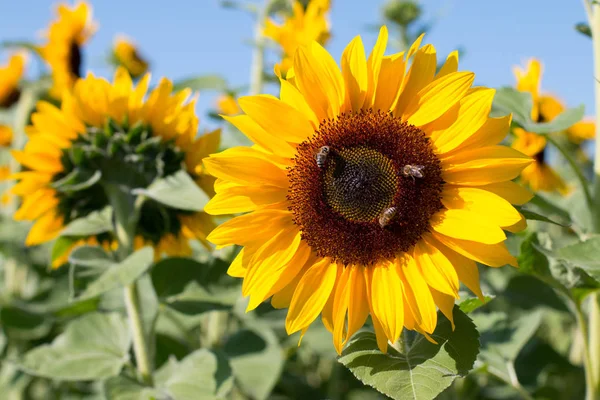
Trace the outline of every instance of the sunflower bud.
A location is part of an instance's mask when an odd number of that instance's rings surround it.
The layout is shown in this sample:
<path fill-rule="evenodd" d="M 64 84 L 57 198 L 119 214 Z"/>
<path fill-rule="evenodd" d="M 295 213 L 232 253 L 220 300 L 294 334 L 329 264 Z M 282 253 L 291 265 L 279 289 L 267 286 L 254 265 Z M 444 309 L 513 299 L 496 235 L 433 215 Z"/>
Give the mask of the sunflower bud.
<path fill-rule="evenodd" d="M 388 20 L 402 27 L 407 27 L 419 18 L 422 14 L 422 10 L 420 6 L 416 1 L 410 0 L 392 0 L 384 6 L 384 17 Z"/>

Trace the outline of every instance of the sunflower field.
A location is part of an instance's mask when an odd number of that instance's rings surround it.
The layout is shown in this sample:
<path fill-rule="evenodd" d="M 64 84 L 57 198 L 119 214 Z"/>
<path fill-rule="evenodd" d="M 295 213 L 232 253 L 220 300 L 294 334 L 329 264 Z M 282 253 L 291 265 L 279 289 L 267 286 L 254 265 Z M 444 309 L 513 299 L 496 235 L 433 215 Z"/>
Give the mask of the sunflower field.
<path fill-rule="evenodd" d="M 600 1 L 562 4 L 532 0 L 538 11 L 528 32 L 543 29 L 545 14 L 561 17 L 556 43 L 540 34 L 517 66 L 508 53 L 473 51 L 457 43 L 450 51 L 433 40 L 447 26 L 477 34 L 459 22 L 444 25 L 433 1 L 399 0 L 356 2 L 337 0 L 210 0 L 164 3 L 79 1 L 58 3 L 25 1 L 0 4 L 0 400 L 264 400 L 487 399 L 600 400 L 600 145 L 595 139 L 600 113 Z M 193 39 L 204 44 L 235 36 L 249 51 L 231 56 L 220 44 L 208 55 L 187 53 L 213 73 L 171 74 L 175 65 L 193 71 L 187 60 L 169 57 L 169 30 L 177 24 L 190 37 L 204 23 L 212 33 Z M 11 29 L 38 15 L 46 22 L 25 36 Z M 133 25 L 153 34 L 143 45 L 124 33 Z M 517 15 L 501 35 L 520 37 L 524 28 Z M 99 35 L 110 35 L 113 45 L 102 53 L 90 44 Z M 478 57 L 493 59 L 494 69 L 470 71 Z M 584 46 L 588 65 L 570 57 L 577 46 Z M 552 93 L 550 87 L 568 87 L 579 78 L 584 88 Z M 505 4 L 514 14 L 529 6 L 513 0 Z M 346 21 L 348 7 L 357 10 L 359 24 Z M 539 48 L 555 55 L 547 61 L 535 56 Z M 176 9 L 188 18 L 165 23 Z M 481 28 L 484 17 L 473 11 L 472 24 Z M 567 8 L 582 17 L 567 22 Z M 162 57 L 153 57 L 153 46 L 162 46 Z M 499 9 L 485 18 L 504 18 Z"/>

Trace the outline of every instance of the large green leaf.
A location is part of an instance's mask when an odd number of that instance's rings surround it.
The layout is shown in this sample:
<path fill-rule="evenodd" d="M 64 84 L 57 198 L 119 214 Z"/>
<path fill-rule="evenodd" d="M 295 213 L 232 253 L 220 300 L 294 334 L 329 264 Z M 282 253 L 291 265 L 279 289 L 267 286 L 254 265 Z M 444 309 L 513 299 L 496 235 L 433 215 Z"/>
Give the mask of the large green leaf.
<path fill-rule="evenodd" d="M 120 263 L 112 265 L 107 269 L 95 280 L 88 285 L 83 292 L 78 295 L 78 299 L 83 299 L 93 297 L 119 287 L 124 287 L 131 284 L 141 276 L 153 263 L 154 252 L 152 247 L 147 246 L 135 252 Z"/>
<path fill-rule="evenodd" d="M 118 314 L 114 313 L 103 314 L 99 313 L 92 313 L 79 318 L 68 325 L 64 333 L 60 335 L 50 344 L 38 346 L 24 355 L 20 368 L 30 374 L 60 380 L 73 381 L 105 379 L 117 375 L 123 366 L 129 359 L 129 351 L 131 339 L 127 322 L 125 318 Z"/>
<path fill-rule="evenodd" d="M 161 399 L 160 394 L 157 390 L 141 385 L 137 380 L 124 376 L 117 376 L 112 378 L 107 379 L 104 384 L 104 394 L 107 399 L 118 400 L 144 400 Z"/>
<path fill-rule="evenodd" d="M 544 123 L 536 123 L 531 118 L 531 112 L 533 104 L 531 94 L 526 92 L 521 92 L 511 87 L 504 87 L 497 90 L 493 105 L 495 113 L 504 114 L 512 113 L 514 122 L 521 126 L 527 131 L 542 134 L 564 131 L 582 119 L 585 111 L 583 105 L 575 108 L 568 109 L 557 116 L 550 122 Z"/>
<path fill-rule="evenodd" d="M 225 91 L 227 88 L 227 83 L 225 79 L 219 75 L 202 75 L 200 76 L 192 77 L 188 78 L 178 81 L 174 82 L 173 86 L 173 90 L 177 91 L 189 88 L 195 91 L 208 91 L 206 90 Z"/>
<path fill-rule="evenodd" d="M 204 349 L 193 352 L 179 362 L 172 359 L 156 372 L 155 379 L 155 384 L 162 396 L 174 400 L 210 400 L 225 397 L 232 387 L 231 369 L 226 358 L 220 354 Z"/>
<path fill-rule="evenodd" d="M 77 219 L 66 226 L 61 232 L 61 236 L 79 236 L 84 237 L 96 235 L 106 232 L 112 231 L 112 210 L 109 206 L 103 209 L 103 210 L 91 213 L 86 217 Z"/>
<path fill-rule="evenodd" d="M 453 332 L 450 322 L 438 312 L 438 326 L 431 336 L 438 344 L 431 343 L 422 335 L 414 335 L 411 341 L 406 332 L 402 351 L 390 347 L 385 355 L 378 350 L 375 334 L 371 332 L 360 332 L 352 338 L 339 359 L 358 379 L 394 399 L 411 400 L 433 399 L 449 386 L 457 377 L 466 375 L 472 368 L 479 350 L 479 335 L 471 319 L 456 307 L 453 312 L 455 327 Z"/>
<path fill-rule="evenodd" d="M 108 255 L 104 249 L 98 246 L 91 246 L 85 245 L 77 247 L 69 254 L 68 261 L 76 266 L 80 266 L 90 268 L 95 268 L 104 269 L 110 267 L 115 261 Z"/>
<path fill-rule="evenodd" d="M 557 249 L 556 254 L 563 259 L 585 270 L 589 274 L 597 280 L 600 281 L 600 235 L 593 235 L 584 242 L 580 242 Z"/>
<path fill-rule="evenodd" d="M 494 296 L 484 295 L 483 301 L 476 297 L 469 297 L 460 295 L 460 300 L 457 304 L 462 312 L 468 314 L 487 304 L 492 300 L 493 300 Z"/>
<path fill-rule="evenodd" d="M 481 334 L 481 350 L 480 359 L 487 364 L 488 370 L 494 374 L 501 377 L 507 382 L 511 382 L 511 369 L 514 369 L 514 362 L 521 351 L 535 333 L 542 322 L 543 311 L 537 311 L 525 315 L 520 318 L 509 318 L 505 313 L 497 312 L 486 314 L 475 314 L 473 318 Z"/>
<path fill-rule="evenodd" d="M 202 191 L 189 175 L 186 171 L 182 170 L 172 175 L 162 178 L 156 180 L 145 189 L 135 189 L 132 193 L 146 196 L 170 207 L 183 210 L 201 212 L 209 200 L 208 195 Z"/>
<path fill-rule="evenodd" d="M 273 388 L 278 381 L 283 369 L 284 359 L 282 350 L 274 333 L 268 327 L 257 325 L 252 328 L 243 329 L 238 331 L 228 338 L 223 349 L 229 358 L 235 379 L 241 390 L 251 398 L 259 400 L 268 398 Z"/>
<path fill-rule="evenodd" d="M 522 215 L 528 220 L 535 220 L 543 222 L 549 223 L 563 227 L 569 227 L 570 223 L 569 222 L 565 223 L 556 221 L 545 216 L 532 211 L 520 208 L 517 208 Z"/>
<path fill-rule="evenodd" d="M 20 340 L 30 340 L 42 338 L 49 333 L 52 326 L 51 322 L 47 315 L 37 312 L 31 310 L 27 308 L 25 303 L 23 306 L 13 305 L 0 308 L 0 322 L 4 330 L 9 337 L 16 338 Z"/>
<path fill-rule="evenodd" d="M 207 266 L 191 258 L 179 257 L 170 257 L 161 260 L 152 267 L 151 274 L 153 284 L 159 297 L 165 297 L 181 293 L 189 283 L 193 281 L 201 283 Z"/>

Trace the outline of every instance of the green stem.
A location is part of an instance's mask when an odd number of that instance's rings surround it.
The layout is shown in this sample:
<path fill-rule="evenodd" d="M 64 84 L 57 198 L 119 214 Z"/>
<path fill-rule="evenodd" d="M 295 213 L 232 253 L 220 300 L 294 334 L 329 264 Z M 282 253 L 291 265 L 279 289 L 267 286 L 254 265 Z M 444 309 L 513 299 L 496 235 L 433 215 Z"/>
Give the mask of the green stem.
<path fill-rule="evenodd" d="M 584 366 L 586 385 L 586 400 L 596 400 L 594 377 L 593 369 L 594 370 L 593 362 L 591 358 L 590 347 L 592 338 L 587 336 L 588 329 L 585 316 L 579 304 L 576 304 L 574 308 L 579 333 L 582 337 Z"/>
<path fill-rule="evenodd" d="M 219 345 L 222 341 L 223 334 L 226 330 L 227 318 L 227 313 L 224 311 L 220 311 L 216 310 L 208 313 L 206 320 L 206 331 L 205 335 L 206 339 L 206 342 L 204 347 L 213 348 Z"/>
<path fill-rule="evenodd" d="M 147 340 L 147 336 L 144 331 L 144 327 L 141 312 L 141 306 L 136 283 L 134 283 L 124 288 L 125 298 L 125 303 L 128 317 L 132 333 L 133 341 L 133 345 L 137 368 L 142 381 L 147 384 L 153 385 L 152 364 L 149 357 L 149 349 Z"/>
<path fill-rule="evenodd" d="M 600 13 L 600 4 L 594 1 L 584 0 L 584 4 L 592 34 L 594 69 L 594 76 L 596 123 L 596 134 L 594 168 L 594 197 L 596 205 L 592 202 L 592 208 L 590 209 L 592 213 L 595 233 L 600 233 L 600 140 L 598 140 L 598 131 L 600 128 Z M 600 376 L 600 295 L 595 294 L 591 296 L 591 304 L 589 312 L 589 325 L 588 336 L 589 340 L 590 374 L 592 375 L 588 384 L 593 385 L 588 390 L 586 394 L 586 400 L 595 400 L 600 398 L 599 390 Z"/>
<path fill-rule="evenodd" d="M 121 261 L 133 253 L 133 245 L 137 223 L 139 218 L 139 203 L 125 186 L 104 182 L 103 186 L 114 212 L 114 229 L 119 243 L 118 256 Z M 133 346 L 137 369 L 141 380 L 148 385 L 153 385 L 152 365 L 148 343 L 148 336 L 144 330 L 140 301 L 136 281 L 124 288 L 125 304 L 133 341 Z"/>
<path fill-rule="evenodd" d="M 256 21 L 254 31 L 254 49 L 252 54 L 252 58 L 250 82 L 250 95 L 256 95 L 262 93 L 263 84 L 264 62 L 265 47 L 264 22 L 268 15 L 268 10 L 272 1 L 273 0 L 266 0 L 264 6 L 259 8 L 256 14 Z"/>
<path fill-rule="evenodd" d="M 514 366 L 512 362 L 507 362 L 506 365 L 508 376 L 504 373 L 497 370 L 493 368 L 488 368 L 488 373 L 494 376 L 509 385 L 519 393 L 520 397 L 526 400 L 535 400 L 521 385 L 517 378 L 516 371 L 514 370 Z"/>
<path fill-rule="evenodd" d="M 550 135 L 545 135 L 548 142 L 552 143 L 554 147 L 558 149 L 559 151 L 567 161 L 572 169 L 575 173 L 579 181 L 583 191 L 588 209 L 592 212 L 594 212 L 594 202 L 589 188 L 588 181 L 583 174 L 577 163 L 566 149 L 561 145 Z"/>

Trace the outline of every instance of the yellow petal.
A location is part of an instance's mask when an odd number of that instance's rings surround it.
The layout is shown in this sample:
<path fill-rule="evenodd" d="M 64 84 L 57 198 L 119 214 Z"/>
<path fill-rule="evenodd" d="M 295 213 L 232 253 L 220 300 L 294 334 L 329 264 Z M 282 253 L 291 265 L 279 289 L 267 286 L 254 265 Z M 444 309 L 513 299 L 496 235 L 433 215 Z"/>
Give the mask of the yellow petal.
<path fill-rule="evenodd" d="M 433 245 L 427 240 L 430 235 L 426 233 L 414 248 L 413 256 L 426 282 L 429 286 L 449 295 L 458 298 L 459 280 L 453 266 L 447 258 Z"/>
<path fill-rule="evenodd" d="M 434 232 L 433 236 L 445 245 L 456 252 L 470 259 L 492 267 L 500 267 L 506 265 L 518 266 L 516 258 L 511 255 L 503 242 L 494 244 L 486 244 L 475 241 L 456 239 Z"/>
<path fill-rule="evenodd" d="M 371 317 L 376 336 L 377 345 L 381 352 L 386 353 L 388 346 L 388 339 L 386 334 L 373 308 L 373 291 L 372 287 L 373 283 L 373 268 L 363 268 L 363 275 L 365 279 L 366 287 L 366 294 L 368 302 Z"/>
<path fill-rule="evenodd" d="M 28 246 L 38 245 L 51 240 L 55 238 L 63 228 L 63 218 L 55 216 L 53 212 L 48 212 L 37 220 L 31 228 L 24 243 Z"/>
<path fill-rule="evenodd" d="M 482 220 L 501 227 L 504 227 L 513 225 L 521 220 L 521 216 L 517 210 L 505 199 L 493 193 L 480 188 L 466 187 L 453 187 L 447 185 L 444 189 L 442 195 L 442 203 L 446 208 L 451 209 L 465 210 L 481 216 Z"/>
<path fill-rule="evenodd" d="M 233 277 L 243 278 L 246 275 L 247 265 L 243 263 L 244 253 L 245 248 L 242 248 L 241 250 L 231 263 L 227 271 L 227 274 Z"/>
<path fill-rule="evenodd" d="M 415 320 L 415 323 L 419 328 L 428 333 L 432 333 L 437 323 L 437 311 L 429 288 L 421 272 L 412 256 L 408 255 L 397 260 L 397 268 L 403 278 L 402 279 L 404 288 L 405 300 Z"/>
<path fill-rule="evenodd" d="M 489 113 L 490 113 L 495 90 L 486 88 L 476 88 L 460 100 L 458 113 L 458 117 L 451 126 L 441 131 L 431 133 L 431 138 L 433 139 L 439 153 L 446 153 L 452 151 L 464 142 L 487 122 Z"/>
<path fill-rule="evenodd" d="M 266 209 L 257 211 L 251 213 L 236 217 L 220 225 L 208 235 L 207 239 L 214 244 L 221 246 L 234 245 L 232 244 L 245 245 L 255 242 L 266 241 L 272 237 L 274 233 L 293 225 L 291 212 L 287 211 Z"/>
<path fill-rule="evenodd" d="M 431 45 L 427 45 L 416 52 L 412 65 L 404 81 L 404 86 L 402 92 L 399 97 L 396 107 L 393 114 L 400 117 L 404 114 L 407 107 L 417 95 L 419 91 L 432 82 L 437 67 L 436 56 L 436 49 Z M 407 59 L 411 57 L 412 47 L 407 55 Z M 421 36 L 414 44 L 420 43 Z"/>
<path fill-rule="evenodd" d="M 232 214 L 253 211 L 263 206 L 269 205 L 286 201 L 287 190 L 274 186 L 237 186 L 226 190 L 217 192 L 216 194 L 205 207 L 205 212 L 214 215 Z"/>
<path fill-rule="evenodd" d="M 276 136 L 278 132 L 268 132 L 261 127 L 260 125 L 247 115 L 239 115 L 237 116 L 222 116 L 222 118 L 231 123 L 253 142 L 277 155 L 291 158 L 295 156 L 295 148 L 283 139 Z"/>
<path fill-rule="evenodd" d="M 464 209 L 446 209 L 435 214 L 431 219 L 431 226 L 433 230 L 446 236 L 458 239 L 469 240 L 487 244 L 493 244 L 501 242 L 506 239 L 506 235 L 498 225 L 494 225 L 489 221 L 482 219 L 479 215 Z"/>
<path fill-rule="evenodd" d="M 464 151 L 489 146 L 494 146 L 500 143 L 507 136 L 511 123 L 512 115 L 508 115 L 503 117 L 493 118 L 488 118 L 484 125 L 455 148 L 450 154 L 453 154 L 457 151 Z"/>
<path fill-rule="evenodd" d="M 242 110 L 267 132 L 288 142 L 295 143 L 301 143 L 314 132 L 314 127 L 307 117 L 299 111 L 286 103 L 270 95 L 257 95 L 255 96 L 247 96 L 239 98 L 239 103 Z"/>
<path fill-rule="evenodd" d="M 436 305 L 444 315 L 450 321 L 453 331 L 455 328 L 453 317 L 453 310 L 455 302 L 455 298 L 454 297 L 438 291 L 433 288 L 430 288 L 431 293 L 434 301 Z"/>
<path fill-rule="evenodd" d="M 343 103 L 345 92 L 344 84 L 342 75 L 335 61 L 327 51 L 317 43 L 313 42 L 309 48 L 299 47 L 296 52 L 294 59 L 294 65 L 295 81 L 298 88 L 304 96 L 319 120 L 337 117 L 340 112 L 340 108 Z"/>
<path fill-rule="evenodd" d="M 342 111 L 347 111 L 359 110 L 362 108 L 368 88 L 368 77 L 367 64 L 363 44 L 360 36 L 356 36 L 346 47 L 342 55 L 342 73 L 344 78 L 346 89 L 345 99 Z"/>
<path fill-rule="evenodd" d="M 288 182 L 286 171 L 275 165 L 269 158 L 267 154 L 253 149 L 235 147 L 216 154 L 212 155 L 204 160 L 204 164 L 209 173 L 215 177 L 235 182 L 242 185 L 258 186 L 263 185 L 269 185 L 287 188 Z"/>
<path fill-rule="evenodd" d="M 452 51 L 448 56 L 444 64 L 440 69 L 436 76 L 436 80 L 440 78 L 451 73 L 457 72 L 458 68 L 459 59 L 459 55 L 458 51 Z"/>
<path fill-rule="evenodd" d="M 279 232 L 271 238 L 256 251 L 250 263 L 242 285 L 242 295 L 251 297 L 246 311 L 252 310 L 262 303 L 265 299 L 271 296 L 273 288 L 286 272 L 299 271 L 308 257 L 310 251 L 300 253 L 301 259 L 294 262 L 291 266 L 287 265 L 295 256 L 301 240 L 300 232 L 293 224 L 289 228 Z M 292 280 L 296 273 L 287 275 L 286 281 L 279 286 L 282 287 L 287 283 Z"/>
<path fill-rule="evenodd" d="M 533 198 L 534 194 L 530 191 L 524 187 L 512 181 L 506 181 L 487 185 L 479 186 L 480 189 L 483 189 L 494 193 L 508 201 L 509 203 L 517 205 L 522 205 L 528 202 Z"/>
<path fill-rule="evenodd" d="M 334 286 L 337 274 L 337 266 L 331 263 L 331 259 L 323 258 L 315 263 L 302 277 L 294 293 L 286 319 L 286 332 L 290 334 L 308 327 L 319 315 L 328 299 Z"/>
<path fill-rule="evenodd" d="M 398 339 L 402 331 L 404 322 L 404 309 L 402 301 L 396 300 L 402 298 L 403 294 L 402 283 L 397 269 L 393 263 L 386 263 L 372 267 L 366 267 L 372 269 L 371 286 L 371 298 L 374 315 L 376 315 L 389 341 L 394 342 Z"/>
<path fill-rule="evenodd" d="M 448 184 L 471 185 L 475 186 L 511 180 L 517 177 L 522 170 L 533 161 L 531 158 L 513 149 L 503 146 L 490 146 L 457 153 L 456 155 L 442 160 L 443 170 L 443 178 Z"/>
<path fill-rule="evenodd" d="M 373 110 L 380 110 L 386 112 L 394 109 L 401 92 L 401 87 L 405 78 L 405 73 L 406 63 L 404 59 L 404 52 L 389 56 L 384 56 L 382 59 L 373 106 Z"/>
<path fill-rule="evenodd" d="M 406 108 L 401 118 L 416 126 L 422 126 L 431 122 L 440 117 L 463 97 L 467 92 L 471 86 L 474 80 L 474 74 L 470 72 L 456 72 L 435 80 L 419 91 Z"/>
<path fill-rule="evenodd" d="M 288 104 L 304 114 L 307 119 L 313 124 L 313 128 L 317 128 L 320 122 L 314 112 L 310 107 L 306 100 L 300 91 L 290 82 L 284 79 L 280 78 L 280 97 L 282 101 Z"/>
<path fill-rule="evenodd" d="M 378 37 L 374 47 L 367 61 L 368 75 L 368 84 L 367 93 L 365 98 L 364 107 L 370 107 L 373 103 L 376 89 L 379 83 L 379 79 L 381 79 L 380 72 L 382 61 L 388 41 L 388 31 L 386 26 L 381 26 Z"/>
<path fill-rule="evenodd" d="M 45 154 L 32 153 L 16 150 L 12 150 L 11 153 L 14 158 L 22 165 L 35 171 L 55 174 L 53 173 L 63 172 L 63 167 L 59 159 Z"/>

